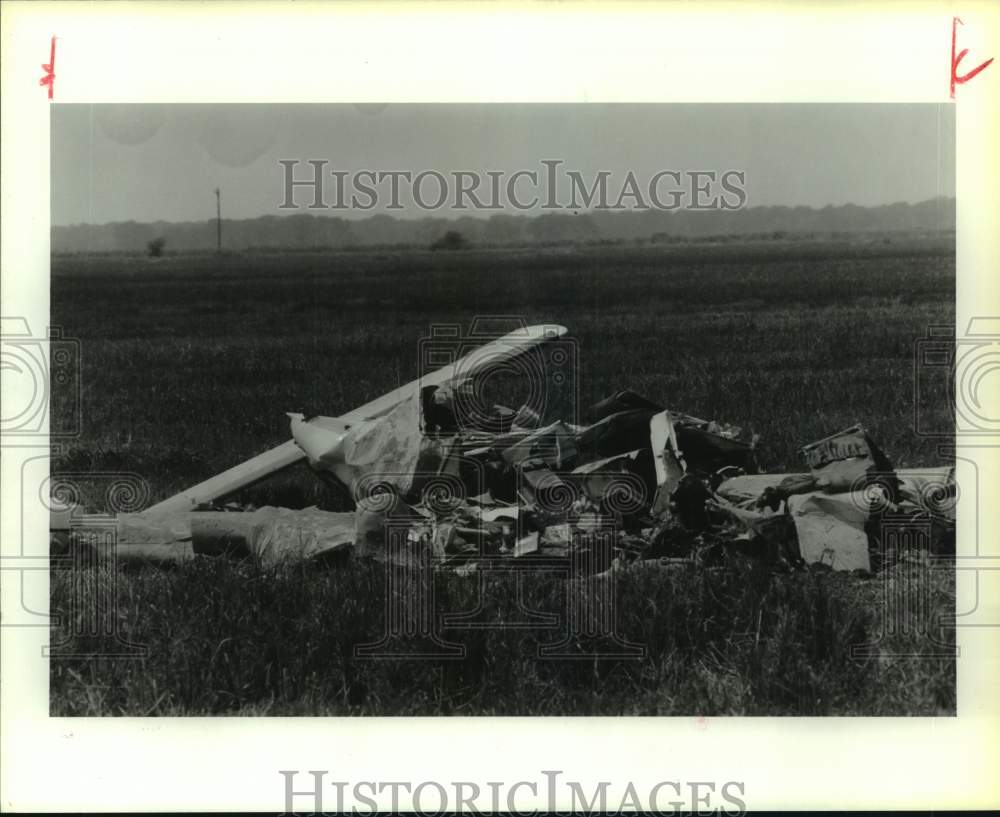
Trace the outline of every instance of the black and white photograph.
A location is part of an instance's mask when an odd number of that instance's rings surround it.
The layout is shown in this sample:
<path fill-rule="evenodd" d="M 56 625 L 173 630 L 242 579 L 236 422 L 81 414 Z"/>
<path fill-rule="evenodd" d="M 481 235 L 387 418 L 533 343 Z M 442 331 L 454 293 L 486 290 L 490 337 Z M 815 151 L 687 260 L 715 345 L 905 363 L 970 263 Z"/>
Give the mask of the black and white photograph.
<path fill-rule="evenodd" d="M 992 500 L 1000 472 L 1000 106 L 1000 11 L 988 2 L 868 3 L 381 2 L 79 3 L 0 2 L 0 392 L 0 808 L 9 813 L 745 813 L 755 810 L 991 809 L 1000 804 L 1000 710 L 995 692 L 1000 646 L 1000 522 Z"/>
<path fill-rule="evenodd" d="M 88 569 L 53 570 L 50 705 L 58 715 L 955 715 L 954 635 L 942 624 L 954 605 L 955 460 L 941 450 L 951 411 L 946 370 L 932 364 L 955 310 L 954 109 L 937 104 L 633 105 L 174 105 L 114 104 L 52 106 L 52 321 L 79 344 L 80 375 L 55 384 L 53 422 L 82 420 L 52 458 L 53 556 Z M 80 602 L 113 579 L 116 604 L 100 607 Z"/>

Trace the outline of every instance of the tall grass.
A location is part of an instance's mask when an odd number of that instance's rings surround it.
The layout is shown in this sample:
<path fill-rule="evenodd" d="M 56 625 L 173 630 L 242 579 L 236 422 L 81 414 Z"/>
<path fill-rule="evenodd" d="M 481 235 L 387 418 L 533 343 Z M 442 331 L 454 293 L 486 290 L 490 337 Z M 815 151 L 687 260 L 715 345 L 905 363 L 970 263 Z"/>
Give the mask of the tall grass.
<path fill-rule="evenodd" d="M 486 629 L 439 629 L 443 642 L 461 646 L 465 654 L 452 658 L 358 658 L 355 647 L 380 640 L 386 625 L 384 566 L 358 561 L 340 568 L 318 569 L 287 565 L 266 570 L 220 560 L 205 560 L 165 571 L 141 571 L 119 583 L 118 633 L 87 639 L 71 638 L 82 624 L 64 609 L 81 577 L 67 572 L 53 574 L 54 613 L 62 616 L 52 640 L 95 655 L 142 649 L 147 658 L 53 658 L 51 678 L 53 715 L 368 715 L 496 714 L 691 715 L 949 714 L 955 711 L 953 659 L 893 656 L 928 647 L 917 634 L 898 634 L 881 640 L 886 583 L 825 573 L 775 574 L 749 563 L 707 571 L 696 567 L 627 570 L 612 578 L 616 600 L 615 629 L 623 641 L 643 647 L 642 657 L 595 657 L 615 650 L 613 642 L 574 638 L 565 658 L 539 658 L 539 647 L 567 638 L 567 582 L 537 573 L 524 576 L 523 599 L 528 610 L 557 614 L 557 626 L 516 629 L 502 624 L 526 620 L 506 580 L 489 583 L 479 599 L 476 581 L 448 574 L 436 577 L 439 613 L 484 608 L 476 618 Z M 954 601 L 949 573 L 921 573 L 935 609 L 950 609 Z M 877 643 L 869 655 L 852 657 L 851 650 Z M 428 642 L 409 641 L 427 651 Z M 91 580 L 88 592 L 102 592 Z"/>

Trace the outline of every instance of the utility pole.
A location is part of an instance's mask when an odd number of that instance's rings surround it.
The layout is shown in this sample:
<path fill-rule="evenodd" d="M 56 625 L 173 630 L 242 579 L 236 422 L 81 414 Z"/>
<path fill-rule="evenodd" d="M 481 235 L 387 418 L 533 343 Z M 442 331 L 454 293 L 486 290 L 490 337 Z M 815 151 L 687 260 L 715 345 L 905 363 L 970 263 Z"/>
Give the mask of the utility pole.
<path fill-rule="evenodd" d="M 221 213 L 221 197 L 220 190 L 217 186 L 215 193 L 217 200 L 217 250 L 220 254 L 222 250 L 222 236 Z"/>

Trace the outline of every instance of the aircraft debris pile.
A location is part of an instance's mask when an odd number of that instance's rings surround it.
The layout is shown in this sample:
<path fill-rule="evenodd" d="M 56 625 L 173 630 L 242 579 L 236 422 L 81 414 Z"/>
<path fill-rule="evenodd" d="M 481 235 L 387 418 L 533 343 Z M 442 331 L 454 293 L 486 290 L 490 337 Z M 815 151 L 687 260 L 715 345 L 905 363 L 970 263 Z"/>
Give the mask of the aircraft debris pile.
<path fill-rule="evenodd" d="M 589 425 L 577 426 L 558 421 L 544 426 L 511 425 L 494 432 L 436 429 L 431 437 L 424 436 L 416 465 L 402 481 L 371 482 L 358 502 L 357 553 L 379 559 L 417 562 L 421 558 L 468 572 L 506 560 L 585 558 L 595 571 L 645 560 L 674 565 L 681 559 L 716 564 L 734 551 L 765 560 L 779 568 L 821 564 L 832 569 L 872 571 L 899 549 L 921 548 L 940 553 L 953 548 L 955 482 L 952 468 L 896 470 L 859 425 L 802 448 L 809 471 L 799 474 L 755 474 L 756 439 L 736 428 L 666 409 L 630 391 L 621 391 L 591 408 Z M 495 417 L 519 418 L 528 414 L 496 406 Z"/>
<path fill-rule="evenodd" d="M 470 413 L 467 406 L 476 405 L 475 377 L 457 377 L 457 364 L 340 418 L 291 416 L 293 440 L 141 513 L 118 516 L 115 549 L 117 557 L 172 561 L 200 555 L 250 556 L 265 565 L 288 559 L 327 559 L 354 556 L 410 565 L 430 564 L 464 573 L 507 566 L 539 567 L 574 560 L 593 573 L 631 565 L 718 564 L 736 553 L 763 560 L 780 570 L 815 564 L 836 570 L 875 571 L 905 551 L 954 552 L 955 484 L 953 467 L 896 470 L 860 425 L 803 447 L 806 472 L 791 474 L 759 474 L 756 465 L 757 439 L 738 428 L 671 410 L 629 390 L 618 392 L 588 409 L 585 425 L 543 421 L 535 409 L 498 406 Z M 347 513 L 267 507 L 233 512 L 217 504 L 220 497 L 303 459 L 320 475 L 336 478 L 351 490 L 357 510 Z M 494 364 L 504 353 L 487 348 L 481 367 Z M 72 513 L 55 526 L 73 529 Z M 540 344 L 538 332 L 523 345 Z"/>
<path fill-rule="evenodd" d="M 762 559 L 779 569 L 818 564 L 832 569 L 872 571 L 892 556 L 893 547 L 946 552 L 953 548 L 955 483 L 952 467 L 896 470 L 859 425 L 802 448 L 809 471 L 795 474 L 758 474 L 755 467 L 756 439 L 736 428 L 670 410 L 625 390 L 592 407 L 587 425 L 533 423 L 531 414 L 496 406 L 493 429 L 425 425 L 416 396 L 347 435 L 339 452 L 341 473 L 348 472 L 358 505 L 353 514 L 268 507 L 243 512 L 206 508 L 181 514 L 123 514 L 118 521 L 118 557 L 168 560 L 203 555 L 251 556 L 266 564 L 288 559 L 327 559 L 345 554 L 412 565 L 427 563 L 464 572 L 516 562 L 543 565 L 573 558 L 585 559 L 592 571 L 617 569 L 636 562 L 718 564 L 734 553 Z M 296 439 L 309 451 L 311 439 L 299 429 Z M 323 460 L 309 455 L 315 468 Z"/>

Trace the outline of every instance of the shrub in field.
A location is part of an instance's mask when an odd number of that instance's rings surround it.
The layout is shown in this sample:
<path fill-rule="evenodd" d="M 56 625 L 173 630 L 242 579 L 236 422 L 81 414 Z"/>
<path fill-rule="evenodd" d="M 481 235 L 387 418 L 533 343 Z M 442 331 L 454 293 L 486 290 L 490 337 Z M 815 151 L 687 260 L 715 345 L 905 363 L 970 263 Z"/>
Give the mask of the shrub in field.
<path fill-rule="evenodd" d="M 459 250 L 469 248 L 470 244 L 467 238 L 461 233 L 457 231 L 447 231 L 444 235 L 432 243 L 430 247 L 431 250 Z"/>
<path fill-rule="evenodd" d="M 157 258 L 162 256 L 166 243 L 166 239 L 162 237 L 158 237 L 147 242 L 147 252 L 150 257 Z"/>

